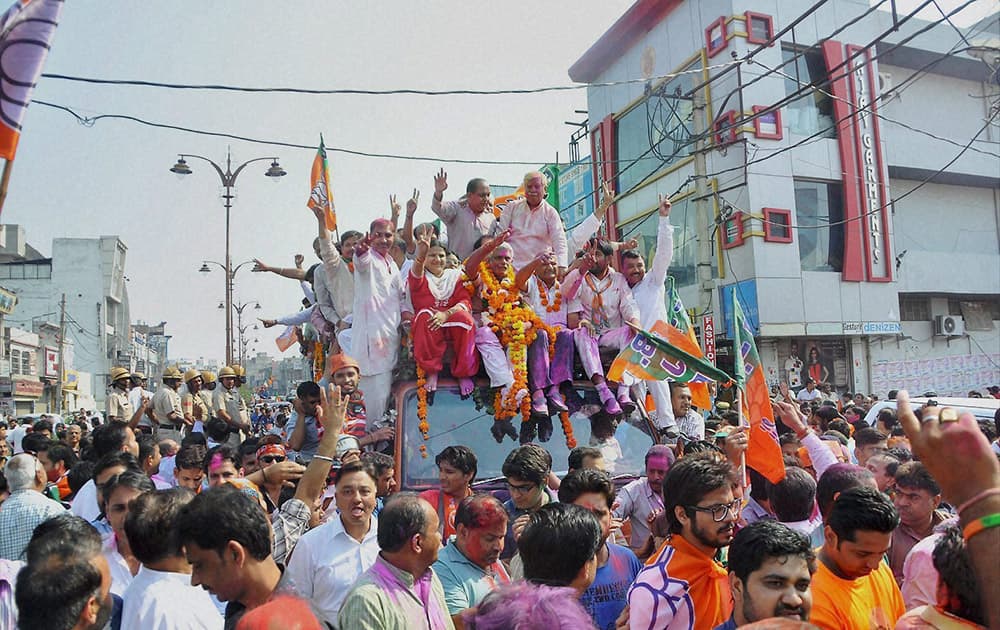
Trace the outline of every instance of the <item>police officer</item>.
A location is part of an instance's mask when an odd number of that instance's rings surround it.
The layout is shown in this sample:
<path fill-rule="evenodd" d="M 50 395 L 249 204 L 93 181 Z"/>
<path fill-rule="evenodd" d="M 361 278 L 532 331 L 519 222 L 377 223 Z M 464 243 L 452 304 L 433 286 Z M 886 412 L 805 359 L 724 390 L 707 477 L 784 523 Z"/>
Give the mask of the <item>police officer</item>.
<path fill-rule="evenodd" d="M 205 404 L 208 411 L 208 416 L 205 421 L 215 416 L 215 410 L 213 400 L 213 395 L 218 385 L 216 373 L 209 370 L 201 370 L 202 382 L 202 386 L 198 393 Z"/>
<path fill-rule="evenodd" d="M 203 423 L 210 419 L 208 408 L 200 395 L 203 382 L 201 372 L 195 369 L 189 369 L 184 373 L 183 378 L 186 390 L 181 397 L 181 404 L 186 423 L 194 432 L 203 429 Z"/>
<path fill-rule="evenodd" d="M 239 434 L 241 430 L 249 432 L 249 424 L 245 404 L 239 393 L 239 377 L 234 367 L 226 366 L 219 371 L 218 379 L 223 387 L 217 389 L 213 395 L 213 405 L 216 417 L 222 419 L 229 425 L 231 433 L 226 443 L 234 443 L 237 447 L 239 443 Z"/>
<path fill-rule="evenodd" d="M 182 379 L 182 375 L 177 367 L 172 366 L 165 369 L 162 378 L 162 383 L 153 397 L 153 406 L 154 418 L 157 425 L 157 434 L 160 439 L 172 439 L 180 443 L 182 439 L 182 429 L 186 426 L 191 426 L 193 422 L 189 424 L 184 415 L 180 396 L 178 392 Z"/>
<path fill-rule="evenodd" d="M 119 421 L 129 423 L 131 426 L 135 410 L 129 400 L 130 375 L 129 371 L 121 367 L 113 367 L 110 374 L 111 382 L 111 388 L 107 396 L 106 405 L 106 413 L 108 421 Z"/>

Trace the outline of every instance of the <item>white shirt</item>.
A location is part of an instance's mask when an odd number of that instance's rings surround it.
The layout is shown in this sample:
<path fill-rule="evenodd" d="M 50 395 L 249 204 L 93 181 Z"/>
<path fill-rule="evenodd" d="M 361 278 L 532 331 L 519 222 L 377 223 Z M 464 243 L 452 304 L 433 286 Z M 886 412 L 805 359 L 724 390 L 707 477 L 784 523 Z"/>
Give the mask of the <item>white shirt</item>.
<path fill-rule="evenodd" d="M 141 399 L 144 395 L 151 400 L 154 393 L 141 387 L 133 387 L 128 393 L 129 402 L 132 405 L 133 411 L 138 410 L 141 405 Z M 149 423 L 147 418 L 146 426 Z"/>
<path fill-rule="evenodd" d="M 75 515 L 79 516 L 88 522 L 94 522 L 100 515 L 100 509 L 98 505 L 97 492 L 97 488 L 92 478 L 86 482 L 80 489 L 75 496 L 71 504 L 71 512 Z"/>
<path fill-rule="evenodd" d="M 147 630 L 222 630 L 225 622 L 206 591 L 199 587 L 191 587 L 191 576 L 186 574 L 155 571 L 142 566 L 123 596 L 122 628 L 140 628 Z"/>
<path fill-rule="evenodd" d="M 134 579 L 130 569 L 128 563 L 117 549 L 116 536 L 113 532 L 103 537 L 103 554 L 109 565 L 112 581 L 110 592 L 123 598 L 125 592 Z"/>
<path fill-rule="evenodd" d="M 11 443 L 13 455 L 23 452 L 22 445 L 23 439 L 27 432 L 27 426 L 21 424 L 9 431 L 7 440 Z"/>
<path fill-rule="evenodd" d="M 402 277 L 394 260 L 370 249 L 361 255 L 355 255 L 354 287 L 352 356 L 358 361 L 361 376 L 371 376 L 388 372 L 395 368 L 399 347 L 399 327 L 405 290 Z"/>
<path fill-rule="evenodd" d="M 309 601 L 320 620 L 336 626 L 339 610 L 357 578 L 374 564 L 379 552 L 377 537 L 377 519 L 372 516 L 369 530 L 360 543 L 346 533 L 340 518 L 334 518 L 322 525 L 305 533 L 296 544 L 285 572 L 285 578 L 289 580 L 297 593 Z"/>
<path fill-rule="evenodd" d="M 542 321 L 551 326 L 559 325 L 566 329 L 569 304 L 579 289 L 582 279 L 578 270 L 575 269 L 569 272 L 562 283 L 555 281 L 553 287 L 545 289 L 548 306 L 542 304 L 539 285 L 542 281 L 533 274 L 528 280 L 525 295 L 529 305 Z M 560 300 L 560 309 L 549 313 L 548 308 L 554 306 L 558 292 Z"/>
<path fill-rule="evenodd" d="M 658 223 L 656 249 L 648 269 L 642 280 L 631 289 L 639 310 L 640 326 L 649 331 L 657 320 L 668 322 L 666 306 L 665 282 L 669 266 L 672 259 L 673 237 L 673 227 L 669 222 L 669 217 L 659 217 Z"/>
<path fill-rule="evenodd" d="M 796 399 L 801 402 L 807 402 L 815 400 L 821 398 L 822 394 L 818 388 L 813 389 L 811 393 L 807 388 L 804 388 L 797 393 Z"/>

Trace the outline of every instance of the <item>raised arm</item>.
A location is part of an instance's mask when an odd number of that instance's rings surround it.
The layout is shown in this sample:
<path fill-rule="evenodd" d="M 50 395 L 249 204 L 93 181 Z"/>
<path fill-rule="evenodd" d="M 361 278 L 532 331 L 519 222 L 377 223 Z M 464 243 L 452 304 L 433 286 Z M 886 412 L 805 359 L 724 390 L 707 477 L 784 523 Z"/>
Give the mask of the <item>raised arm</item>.
<path fill-rule="evenodd" d="M 336 453 L 336 446 L 345 420 L 348 397 L 342 395 L 339 387 L 331 384 L 325 390 L 321 388 L 321 403 L 323 411 L 323 420 L 325 427 L 324 434 L 317 448 L 316 453 L 307 468 L 296 489 L 295 497 L 310 506 L 325 486 L 332 461 Z"/>
<path fill-rule="evenodd" d="M 447 174 L 442 168 L 434 177 L 434 183 L 435 191 L 432 197 L 431 206 L 431 210 L 447 224 L 453 221 L 457 214 L 457 205 L 453 203 L 443 204 L 443 192 L 448 189 Z"/>
<path fill-rule="evenodd" d="M 651 268 L 649 273 L 653 286 L 662 286 L 665 282 L 670 263 L 672 259 L 673 241 L 673 227 L 670 223 L 669 218 L 671 207 L 671 203 L 668 197 L 661 196 L 660 199 L 656 251 L 651 262 Z"/>
<path fill-rule="evenodd" d="M 466 275 L 470 280 L 474 280 L 478 277 L 480 264 L 502 243 L 506 242 L 510 236 L 510 230 L 504 230 L 498 234 L 495 238 L 484 240 L 480 247 L 469 256 L 464 263 Z"/>
<path fill-rule="evenodd" d="M 398 225 L 398 221 L 401 209 L 401 207 L 396 198 L 395 194 L 390 194 L 389 200 L 390 202 L 390 220 L 393 225 Z"/>
<path fill-rule="evenodd" d="M 284 268 L 272 267 L 255 258 L 254 263 L 253 272 L 270 272 L 280 276 L 301 281 L 305 279 L 305 270 L 298 268 Z"/>
<path fill-rule="evenodd" d="M 540 266 L 544 263 L 553 255 L 551 251 L 547 251 L 540 254 L 515 274 L 515 285 L 520 292 L 527 292 L 527 285 L 530 278 Z"/>
<path fill-rule="evenodd" d="M 412 198 L 407 202 L 406 211 L 406 218 L 402 229 L 403 231 L 402 237 L 406 245 L 406 252 L 410 253 L 414 253 L 415 249 L 415 245 L 413 231 L 414 216 L 418 206 L 419 190 L 414 189 Z"/>
<path fill-rule="evenodd" d="M 431 235 L 425 233 L 420 235 L 416 242 L 416 255 L 412 266 L 410 272 L 414 277 L 419 278 L 423 277 L 426 258 L 429 248 Z"/>
<path fill-rule="evenodd" d="M 608 208 L 615 201 L 615 196 L 607 182 L 603 182 L 601 186 L 602 195 L 600 202 L 594 213 L 586 218 L 570 232 L 568 239 L 569 255 L 573 255 L 578 251 L 582 250 L 590 238 L 599 230 L 605 219 Z"/>

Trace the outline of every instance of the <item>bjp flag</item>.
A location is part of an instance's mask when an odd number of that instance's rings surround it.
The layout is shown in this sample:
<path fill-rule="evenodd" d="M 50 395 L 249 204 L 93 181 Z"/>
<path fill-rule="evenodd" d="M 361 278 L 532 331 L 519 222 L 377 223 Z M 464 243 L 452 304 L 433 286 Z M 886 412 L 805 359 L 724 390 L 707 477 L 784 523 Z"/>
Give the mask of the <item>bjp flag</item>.
<path fill-rule="evenodd" d="M 337 227 L 336 216 L 330 184 L 329 170 L 326 151 L 322 135 L 321 140 L 311 171 L 311 192 L 307 206 L 311 209 L 322 208 L 325 212 L 325 222 L 327 230 L 334 231 Z"/>
<path fill-rule="evenodd" d="M 12 162 L 15 156 L 21 129 L 21 124 L 32 94 L 50 48 L 64 2 L 60 0 L 18 0 L 0 18 L 0 66 L 3 70 L 3 80 L 0 85 L 0 157 Z"/>
<path fill-rule="evenodd" d="M 287 351 L 291 346 L 297 342 L 296 329 L 294 326 L 288 326 L 282 334 L 274 340 L 278 348 L 282 352 Z"/>
<path fill-rule="evenodd" d="M 753 336 L 753 331 L 746 320 L 739 303 L 738 297 L 733 295 L 734 321 L 734 348 L 738 354 L 735 369 L 735 378 L 741 390 L 743 414 L 749 419 L 748 446 L 746 453 L 746 465 L 756 470 L 772 483 L 779 483 L 785 476 L 785 469 L 768 388 Z"/>

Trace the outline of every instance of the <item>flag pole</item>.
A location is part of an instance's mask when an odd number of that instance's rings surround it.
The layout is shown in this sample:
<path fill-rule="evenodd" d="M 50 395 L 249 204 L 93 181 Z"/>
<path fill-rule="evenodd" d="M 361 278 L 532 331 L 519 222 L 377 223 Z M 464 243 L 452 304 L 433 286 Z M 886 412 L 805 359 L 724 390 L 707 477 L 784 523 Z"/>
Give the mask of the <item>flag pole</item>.
<path fill-rule="evenodd" d="M 743 502 L 747 501 L 746 490 L 748 487 L 746 467 L 746 451 L 741 451 L 739 466 L 740 485 L 744 492 Z M 739 419 L 740 429 L 747 429 L 750 425 L 745 419 L 743 415 L 742 402 L 744 393 L 742 387 L 737 387 L 736 405 L 736 409 Z M 749 444 L 749 434 L 748 437 L 748 446 Z"/>
<path fill-rule="evenodd" d="M 5 163 L 2 175 L 0 178 L 0 212 L 1 214 L 4 205 L 8 190 L 8 187 L 13 160 L 7 159 Z"/>

